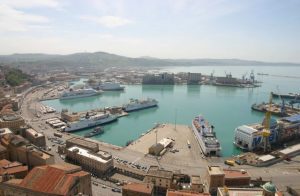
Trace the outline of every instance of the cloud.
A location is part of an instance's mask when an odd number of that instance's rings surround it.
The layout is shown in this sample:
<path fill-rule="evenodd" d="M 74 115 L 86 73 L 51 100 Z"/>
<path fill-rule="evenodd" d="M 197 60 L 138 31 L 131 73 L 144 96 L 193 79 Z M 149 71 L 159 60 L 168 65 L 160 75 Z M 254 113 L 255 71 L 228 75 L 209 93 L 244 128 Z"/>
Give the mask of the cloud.
<path fill-rule="evenodd" d="M 47 23 L 49 22 L 48 18 L 39 15 L 29 14 L 22 11 L 17 10 L 7 5 L 1 4 L 0 5 L 0 32 L 3 31 L 26 31 L 28 30 L 30 25 L 33 24 L 42 24 Z"/>
<path fill-rule="evenodd" d="M 87 20 L 93 22 L 94 22 L 101 25 L 106 27 L 111 28 L 127 25 L 133 23 L 131 20 L 115 16 L 104 16 L 100 17 L 90 16 L 81 16 L 81 19 Z"/>
<path fill-rule="evenodd" d="M 16 8 L 25 8 L 42 7 L 46 7 L 55 8 L 59 7 L 60 4 L 59 3 L 57 0 L 1 0 L 1 4 L 6 4 L 4 5 L 10 6 Z"/>

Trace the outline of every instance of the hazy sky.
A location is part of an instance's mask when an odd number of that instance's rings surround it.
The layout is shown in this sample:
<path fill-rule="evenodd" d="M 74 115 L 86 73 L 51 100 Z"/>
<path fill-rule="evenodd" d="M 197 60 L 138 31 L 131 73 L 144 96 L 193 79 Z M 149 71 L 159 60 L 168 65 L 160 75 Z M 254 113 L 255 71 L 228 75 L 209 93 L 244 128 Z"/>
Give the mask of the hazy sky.
<path fill-rule="evenodd" d="M 209 0 L 65 0 L 0 0 L 0 54 L 23 53 L 52 53 L 65 54 L 77 52 L 88 52 L 103 51 L 132 57 L 149 56 L 164 58 L 236 58 L 269 61 L 279 61 L 300 62 L 300 0 Z"/>

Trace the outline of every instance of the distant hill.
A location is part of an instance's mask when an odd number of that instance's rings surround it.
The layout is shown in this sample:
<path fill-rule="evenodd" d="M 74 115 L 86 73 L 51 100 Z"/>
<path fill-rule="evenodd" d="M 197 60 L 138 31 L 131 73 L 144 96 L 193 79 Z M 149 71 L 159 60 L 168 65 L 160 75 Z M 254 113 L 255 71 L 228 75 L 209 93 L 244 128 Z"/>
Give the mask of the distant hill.
<path fill-rule="evenodd" d="M 104 69 L 110 67 L 149 67 L 180 66 L 201 66 L 205 65 L 230 66 L 243 66 L 247 65 L 256 66 L 268 65 L 277 66 L 287 65 L 300 66 L 300 64 L 283 62 L 281 63 L 275 63 L 254 61 L 235 59 L 162 59 L 145 56 L 145 57 L 136 58 L 132 58 L 108 53 L 102 52 L 96 52 L 94 53 L 77 53 L 66 55 L 33 54 L 20 54 L 4 55 L 0 55 L 0 65 L 6 65 L 19 68 L 23 70 L 42 69 L 42 70 L 63 69 L 72 69 L 80 67 L 87 68 L 91 68 Z"/>

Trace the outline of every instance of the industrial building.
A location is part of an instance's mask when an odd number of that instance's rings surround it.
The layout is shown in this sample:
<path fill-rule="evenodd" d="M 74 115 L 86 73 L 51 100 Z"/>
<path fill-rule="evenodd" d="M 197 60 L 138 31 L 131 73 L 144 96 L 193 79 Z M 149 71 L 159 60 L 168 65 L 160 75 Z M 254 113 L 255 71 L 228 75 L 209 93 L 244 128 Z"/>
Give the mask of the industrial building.
<path fill-rule="evenodd" d="M 92 152 L 96 152 L 95 153 L 99 151 L 99 144 L 91 141 L 89 141 L 85 139 L 77 137 L 72 137 L 74 138 L 71 138 L 67 140 L 66 141 L 66 148 L 69 148 L 73 146 L 77 146 L 88 150 Z"/>
<path fill-rule="evenodd" d="M 202 77 L 201 73 L 192 73 L 188 72 L 187 79 L 187 84 L 199 84 L 201 82 L 202 78 Z"/>
<path fill-rule="evenodd" d="M 89 173 L 82 171 L 80 167 L 69 164 L 63 164 L 61 165 L 41 166 L 33 168 L 29 173 L 24 179 L 8 179 L 4 182 L 0 184 L 0 191 L 1 189 L 0 195 L 20 195 L 47 196 L 51 195 L 62 196 L 85 195 L 92 196 L 91 181 L 91 177 Z"/>
<path fill-rule="evenodd" d="M 96 153 L 87 149 L 80 147 L 76 146 L 72 146 L 66 150 L 66 156 L 68 160 L 75 164 L 81 165 L 83 169 L 84 169 L 98 176 L 101 176 L 108 172 L 110 172 L 113 168 L 113 160 L 111 154 L 108 153 L 103 151 L 99 151 Z"/>
<path fill-rule="evenodd" d="M 147 84 L 158 85 L 165 84 L 174 85 L 175 83 L 174 74 L 164 73 L 161 73 L 157 74 L 147 74 L 143 76 L 142 80 L 142 84 Z"/>
<path fill-rule="evenodd" d="M 149 148 L 148 153 L 156 156 L 164 154 L 164 153 L 166 150 L 166 148 L 171 146 L 173 142 L 174 141 L 168 138 L 163 138 L 163 139 L 158 142 L 159 143 L 154 144 Z"/>

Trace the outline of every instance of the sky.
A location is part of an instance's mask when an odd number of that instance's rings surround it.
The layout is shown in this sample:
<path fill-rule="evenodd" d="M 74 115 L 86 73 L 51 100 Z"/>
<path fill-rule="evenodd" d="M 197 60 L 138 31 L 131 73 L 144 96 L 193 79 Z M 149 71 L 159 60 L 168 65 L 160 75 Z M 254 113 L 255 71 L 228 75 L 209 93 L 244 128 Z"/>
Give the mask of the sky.
<path fill-rule="evenodd" d="M 132 57 L 148 56 L 160 58 L 233 58 L 274 62 L 300 62 L 300 0 L 286 0 L 282 1 L 276 0 L 0 0 L 0 54 L 25 53 L 36 53 L 67 54 L 79 52 L 91 52 L 102 51 Z"/>

